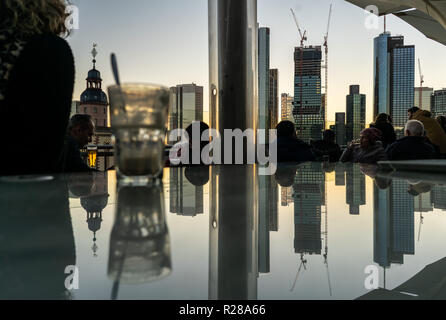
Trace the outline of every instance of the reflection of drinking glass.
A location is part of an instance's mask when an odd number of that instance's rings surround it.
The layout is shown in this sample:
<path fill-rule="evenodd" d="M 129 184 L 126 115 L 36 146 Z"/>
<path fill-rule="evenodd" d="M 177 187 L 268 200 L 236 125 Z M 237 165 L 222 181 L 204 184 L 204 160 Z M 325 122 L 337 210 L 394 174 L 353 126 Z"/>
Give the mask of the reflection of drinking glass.
<path fill-rule="evenodd" d="M 164 165 L 164 146 L 165 128 L 167 121 L 169 101 L 169 90 L 164 87 L 154 85 L 136 84 L 130 84 L 126 85 L 108 87 L 111 109 L 111 123 L 113 132 L 116 140 L 115 151 L 115 155 L 116 169 L 119 176 L 124 180 L 129 180 L 132 182 L 144 181 L 158 177 L 162 172 Z"/>
<path fill-rule="evenodd" d="M 108 276 L 116 282 L 113 291 L 113 297 L 116 299 L 119 283 L 132 284 L 146 283 L 166 277 L 171 273 L 171 263 L 169 233 L 165 219 L 163 185 L 154 186 L 138 186 L 134 187 L 126 186 L 118 188 L 117 209 L 114 226 L 111 234 Z"/>
<path fill-rule="evenodd" d="M 97 162 L 97 156 L 98 150 L 97 146 L 87 146 L 87 151 L 88 163 L 91 168 L 96 168 Z"/>

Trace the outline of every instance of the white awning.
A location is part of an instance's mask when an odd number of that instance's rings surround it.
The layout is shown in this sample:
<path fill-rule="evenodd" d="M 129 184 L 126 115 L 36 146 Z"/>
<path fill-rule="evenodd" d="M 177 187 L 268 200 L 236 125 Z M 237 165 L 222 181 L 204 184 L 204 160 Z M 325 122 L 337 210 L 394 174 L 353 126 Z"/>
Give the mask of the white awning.
<path fill-rule="evenodd" d="M 377 6 L 380 16 L 390 14 L 394 14 L 408 23 L 420 31 L 427 37 L 443 44 L 446 45 L 446 0 L 345 0 L 364 9 L 371 5 Z"/>

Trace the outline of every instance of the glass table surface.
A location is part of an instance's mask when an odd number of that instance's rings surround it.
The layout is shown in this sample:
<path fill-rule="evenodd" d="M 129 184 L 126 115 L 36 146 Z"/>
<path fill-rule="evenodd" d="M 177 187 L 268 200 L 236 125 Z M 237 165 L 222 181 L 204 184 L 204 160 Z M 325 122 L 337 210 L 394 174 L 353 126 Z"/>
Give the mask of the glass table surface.
<path fill-rule="evenodd" d="M 232 166 L 165 168 L 162 181 L 148 186 L 118 186 L 115 172 L 37 177 L 0 178 L 0 299 L 74 299 L 212 300 L 407 299 L 446 299 L 446 180 L 444 175 L 379 171 L 377 167 L 347 164 L 280 164 L 274 176 L 260 176 L 256 166 Z"/>

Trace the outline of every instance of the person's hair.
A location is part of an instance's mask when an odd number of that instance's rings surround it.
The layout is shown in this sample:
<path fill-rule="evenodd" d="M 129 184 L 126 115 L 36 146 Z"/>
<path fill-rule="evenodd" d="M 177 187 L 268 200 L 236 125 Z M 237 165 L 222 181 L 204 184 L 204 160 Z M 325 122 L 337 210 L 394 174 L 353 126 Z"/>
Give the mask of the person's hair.
<path fill-rule="evenodd" d="M 86 114 L 75 114 L 70 120 L 67 128 L 67 132 L 71 132 L 71 130 L 78 126 L 79 126 L 84 130 L 89 128 L 90 124 L 93 125 L 92 117 L 90 115 Z"/>
<path fill-rule="evenodd" d="M 390 118 L 390 116 L 389 115 L 385 113 L 382 113 L 378 115 L 375 120 L 375 123 L 383 122 L 387 122 L 391 123 Z"/>
<path fill-rule="evenodd" d="M 425 129 L 423 123 L 417 120 L 411 120 L 407 122 L 405 127 L 405 131 L 409 131 L 412 136 L 423 136 L 425 132 Z"/>
<path fill-rule="evenodd" d="M 367 129 L 366 129 L 361 132 L 361 136 L 365 136 L 369 141 L 373 146 L 377 141 L 378 141 L 382 139 L 382 131 L 378 129 L 374 128 L 369 128 Z"/>
<path fill-rule="evenodd" d="M 65 22 L 69 14 L 66 13 L 66 8 L 67 6 L 65 0 L 2 0 L 0 3 L 0 29 L 8 29 L 23 35 L 31 35 L 48 33 L 58 35 L 67 35 L 68 31 L 66 27 Z"/>
<path fill-rule="evenodd" d="M 336 135 L 334 131 L 332 130 L 325 130 L 323 134 L 323 140 L 326 141 L 334 141 L 336 139 Z"/>
<path fill-rule="evenodd" d="M 290 121 L 281 121 L 276 127 L 277 132 L 277 136 L 280 138 L 289 137 L 293 137 L 293 136 L 295 132 L 295 128 L 294 124 Z"/>
<path fill-rule="evenodd" d="M 412 114 L 413 114 L 420 110 L 421 109 L 417 107 L 413 107 L 409 109 L 408 108 L 408 112 Z"/>

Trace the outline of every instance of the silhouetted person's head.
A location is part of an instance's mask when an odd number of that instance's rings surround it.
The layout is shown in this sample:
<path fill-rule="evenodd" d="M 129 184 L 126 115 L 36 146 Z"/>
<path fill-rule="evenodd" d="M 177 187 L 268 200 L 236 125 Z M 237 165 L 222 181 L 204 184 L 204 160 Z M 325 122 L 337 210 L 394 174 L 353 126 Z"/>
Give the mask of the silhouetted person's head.
<path fill-rule="evenodd" d="M 192 148 L 192 143 L 193 139 L 198 139 L 196 140 L 200 142 L 200 145 L 207 145 L 209 142 L 209 135 L 207 135 L 206 140 L 207 141 L 201 141 L 204 133 L 208 130 L 209 130 L 209 126 L 206 123 L 202 122 L 195 121 L 187 127 L 186 130 L 189 139 L 189 143 Z M 199 137 L 194 137 L 193 134 L 193 127 L 196 126 L 199 128 Z"/>
<path fill-rule="evenodd" d="M 420 109 L 417 107 L 413 107 L 409 109 L 408 112 L 408 116 L 409 120 L 413 120 L 412 119 L 415 113 L 419 111 Z"/>
<path fill-rule="evenodd" d="M 79 114 L 73 116 L 70 120 L 67 131 L 70 136 L 73 137 L 81 148 L 85 147 L 87 144 L 92 142 L 92 137 L 94 134 L 95 126 L 90 115 L 83 114 Z"/>
<path fill-rule="evenodd" d="M 276 171 L 275 175 L 275 179 L 278 184 L 282 187 L 290 187 L 294 184 L 294 180 L 297 173 L 297 170 L 298 166 L 296 165 L 283 164 L 279 164 Z"/>
<path fill-rule="evenodd" d="M 336 138 L 336 135 L 334 131 L 332 130 L 325 130 L 323 134 L 323 140 L 327 142 L 334 143 Z"/>
<path fill-rule="evenodd" d="M 0 3 L 0 30 L 5 29 L 11 30 L 16 34 L 31 36 L 37 34 L 48 34 L 62 35 L 67 34 L 66 20 L 68 16 L 66 9 L 67 5 L 64 0 L 36 0 L 32 1 L 24 0 L 2 0 Z"/>
<path fill-rule="evenodd" d="M 381 130 L 374 128 L 370 128 L 363 130 L 361 133 L 360 140 L 361 148 L 366 149 L 374 145 L 375 145 L 376 142 L 382 138 L 382 134 Z"/>
<path fill-rule="evenodd" d="M 389 115 L 385 113 L 382 113 L 378 115 L 375 120 L 375 123 L 380 123 L 385 122 L 392 123 L 392 121 L 390 115 Z"/>
<path fill-rule="evenodd" d="M 425 135 L 425 129 L 423 123 L 417 120 L 410 120 L 406 123 L 405 130 L 405 136 L 411 136 L 420 137 Z"/>
<path fill-rule="evenodd" d="M 290 121 L 283 121 L 279 123 L 276 128 L 277 132 L 277 137 L 280 138 L 297 138 L 296 132 L 294 124 Z"/>

